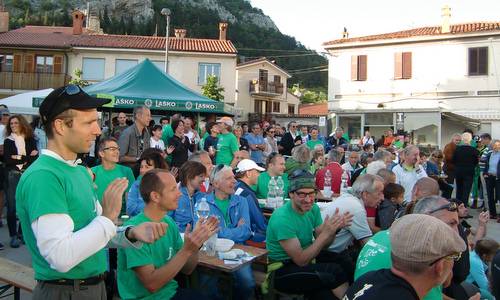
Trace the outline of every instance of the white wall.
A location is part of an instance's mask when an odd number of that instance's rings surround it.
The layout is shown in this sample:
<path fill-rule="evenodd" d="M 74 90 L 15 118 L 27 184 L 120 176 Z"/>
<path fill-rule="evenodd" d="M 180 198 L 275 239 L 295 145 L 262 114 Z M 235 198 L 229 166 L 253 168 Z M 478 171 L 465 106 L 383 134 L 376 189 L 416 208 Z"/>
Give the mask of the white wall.
<path fill-rule="evenodd" d="M 236 76 L 235 72 L 236 64 L 236 55 L 221 55 L 206 53 L 195 53 L 193 54 L 187 53 L 174 52 L 169 54 L 169 74 L 189 88 L 200 93 L 201 93 L 201 85 L 198 85 L 198 63 L 221 63 L 221 72 L 220 85 L 225 88 L 224 95 L 224 99 L 225 103 L 232 104 L 235 100 L 235 88 Z M 105 79 L 109 78 L 115 75 L 115 59 L 135 59 L 140 62 L 146 58 L 156 61 L 164 61 L 164 51 L 141 51 L 139 50 L 125 51 L 117 49 L 110 51 L 103 49 L 83 49 L 79 48 L 68 54 L 69 60 L 69 66 L 68 71 L 72 74 L 76 68 L 82 69 L 82 62 L 84 57 L 97 58 L 105 58 Z"/>
<path fill-rule="evenodd" d="M 486 37 L 466 40 L 456 40 L 371 47 L 360 47 L 355 49 L 337 50 L 330 50 L 329 63 L 329 81 L 328 96 L 330 103 L 329 107 L 334 110 L 353 109 L 375 109 L 380 102 L 385 102 L 386 108 L 393 109 L 416 108 L 434 108 L 443 107 L 451 110 L 474 109 L 483 110 L 500 109 L 500 97 L 474 97 L 476 91 L 491 90 L 500 90 L 500 78 L 497 73 L 500 69 L 500 35 L 490 41 Z M 488 75 L 480 76 L 468 76 L 468 48 L 489 46 Z M 412 78 L 407 80 L 394 80 L 394 54 L 398 52 L 412 52 Z M 367 55 L 367 81 L 351 81 L 351 55 Z M 452 91 L 465 91 L 470 92 L 471 97 L 455 99 L 444 99 L 428 93 Z M 404 98 L 411 98 L 404 101 L 387 102 Z M 335 95 L 342 95 L 344 99 L 335 99 Z"/>

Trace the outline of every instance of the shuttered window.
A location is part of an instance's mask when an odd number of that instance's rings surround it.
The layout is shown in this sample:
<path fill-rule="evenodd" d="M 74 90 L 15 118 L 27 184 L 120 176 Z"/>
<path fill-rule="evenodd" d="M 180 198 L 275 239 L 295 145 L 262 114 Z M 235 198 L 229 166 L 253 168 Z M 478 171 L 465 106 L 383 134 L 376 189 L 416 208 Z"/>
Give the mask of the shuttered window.
<path fill-rule="evenodd" d="M 4 72 L 12 72 L 13 70 L 13 66 L 14 56 L 10 54 L 0 55 L 1 59 L 1 71 Z"/>
<path fill-rule="evenodd" d="M 53 72 L 54 60 L 52 56 L 36 56 L 36 72 L 39 73 L 51 73 Z"/>
<path fill-rule="evenodd" d="M 468 75 L 487 75 L 488 71 L 488 47 L 477 47 L 473 48 L 468 48 Z"/>
<path fill-rule="evenodd" d="M 356 55 L 351 57 L 351 79 L 354 81 L 366 81 L 367 79 L 367 55 Z"/>
<path fill-rule="evenodd" d="M 54 58 L 54 72 L 55 74 L 59 74 L 63 73 L 63 57 L 58 55 L 55 55 Z"/>
<path fill-rule="evenodd" d="M 295 114 L 295 105 L 288 105 L 288 114 Z"/>
<path fill-rule="evenodd" d="M 410 52 L 398 52 L 400 53 L 395 53 L 395 63 L 394 78 L 397 79 L 411 79 L 412 75 L 412 53 Z"/>
<path fill-rule="evenodd" d="M 280 112 L 280 102 L 275 101 L 274 103 L 273 101 L 272 107 L 273 107 L 272 111 L 278 113 Z"/>

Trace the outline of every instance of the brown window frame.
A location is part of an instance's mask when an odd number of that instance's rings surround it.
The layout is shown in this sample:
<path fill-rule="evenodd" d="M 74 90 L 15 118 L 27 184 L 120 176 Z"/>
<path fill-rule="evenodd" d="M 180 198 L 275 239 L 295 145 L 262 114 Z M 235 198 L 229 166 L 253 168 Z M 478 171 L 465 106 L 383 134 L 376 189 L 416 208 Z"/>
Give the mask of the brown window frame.
<path fill-rule="evenodd" d="M 367 79 L 367 55 L 353 55 L 351 58 L 351 77 L 352 81 L 366 81 Z"/>
<path fill-rule="evenodd" d="M 481 76 L 488 75 L 488 69 L 489 59 L 488 61 L 489 50 L 487 46 L 485 47 L 474 47 L 468 48 L 468 76 Z"/>
<path fill-rule="evenodd" d="M 295 114 L 295 105 L 291 104 L 289 104 L 288 107 L 288 114 L 292 115 Z"/>
<path fill-rule="evenodd" d="M 272 103 L 272 112 L 275 113 L 280 113 L 280 102 L 276 101 L 275 101 L 273 102 Z"/>
<path fill-rule="evenodd" d="M 412 52 L 397 52 L 399 53 L 395 53 L 395 62 L 394 78 L 397 79 L 411 79 L 412 77 Z"/>

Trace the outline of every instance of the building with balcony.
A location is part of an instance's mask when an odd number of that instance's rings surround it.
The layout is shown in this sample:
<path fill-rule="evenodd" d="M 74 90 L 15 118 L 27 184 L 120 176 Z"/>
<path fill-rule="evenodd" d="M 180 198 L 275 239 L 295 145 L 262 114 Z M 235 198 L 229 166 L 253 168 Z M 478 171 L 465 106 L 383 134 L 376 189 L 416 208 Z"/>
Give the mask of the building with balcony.
<path fill-rule="evenodd" d="M 235 106 L 240 112 L 240 121 L 258 121 L 273 118 L 297 115 L 298 113 L 299 98 L 287 92 L 287 79 L 291 77 L 287 72 L 274 63 L 264 57 L 257 59 L 241 63 L 236 66 L 237 89 Z"/>
<path fill-rule="evenodd" d="M 427 145 L 442 146 L 447 143 L 454 132 L 461 132 L 466 128 L 473 129 L 475 133 L 489 132 L 495 138 L 500 138 L 500 76 L 497 61 L 500 61 L 500 22 L 485 22 L 450 25 L 449 8 L 445 7 L 443 11 L 443 18 L 441 26 L 432 26 L 375 35 L 351 38 L 344 32 L 344 38 L 323 43 L 324 48 L 331 54 L 329 58 L 329 76 L 328 99 L 329 119 L 332 127 L 342 126 L 353 139 L 363 135 L 364 130 L 370 130 L 373 136 L 380 137 L 387 128 L 408 132 L 415 143 Z"/>

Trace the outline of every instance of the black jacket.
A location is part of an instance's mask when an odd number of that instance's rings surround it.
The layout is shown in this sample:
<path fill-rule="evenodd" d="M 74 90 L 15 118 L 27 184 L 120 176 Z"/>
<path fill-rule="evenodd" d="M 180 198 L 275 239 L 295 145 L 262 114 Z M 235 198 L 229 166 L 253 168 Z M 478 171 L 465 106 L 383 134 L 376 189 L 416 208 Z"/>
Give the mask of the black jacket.
<path fill-rule="evenodd" d="M 469 145 L 459 145 L 456 149 L 453 155 L 452 161 L 455 166 L 455 172 L 458 177 L 460 175 L 465 176 L 474 176 L 475 169 L 479 162 L 479 151 L 475 148 Z"/>
<path fill-rule="evenodd" d="M 34 138 L 30 138 L 25 140 L 26 155 L 23 155 L 20 160 L 12 158 L 12 155 L 18 155 L 18 153 L 14 140 L 7 138 L 4 141 L 4 158 L 5 168 L 7 171 L 12 170 L 17 168 L 16 165 L 20 164 L 24 164 L 22 169 L 23 171 L 28 168 L 31 163 L 35 161 L 38 156 L 30 156 L 30 154 L 33 150 L 37 150 L 36 146 L 36 142 Z"/>
<path fill-rule="evenodd" d="M 190 142 L 189 138 L 183 136 L 182 139 L 175 135 L 167 141 L 169 146 L 174 146 L 175 148 L 171 155 L 172 157 L 171 166 L 179 168 L 188 160 L 188 150 L 192 152 L 195 145 Z"/>
<path fill-rule="evenodd" d="M 290 132 L 286 132 L 283 136 L 281 140 L 279 145 L 283 147 L 283 149 L 279 152 L 283 155 L 291 156 L 291 152 L 294 147 L 295 147 L 295 143 L 297 140 L 301 140 L 301 139 L 300 135 L 297 135 L 295 139 L 293 137 Z"/>

